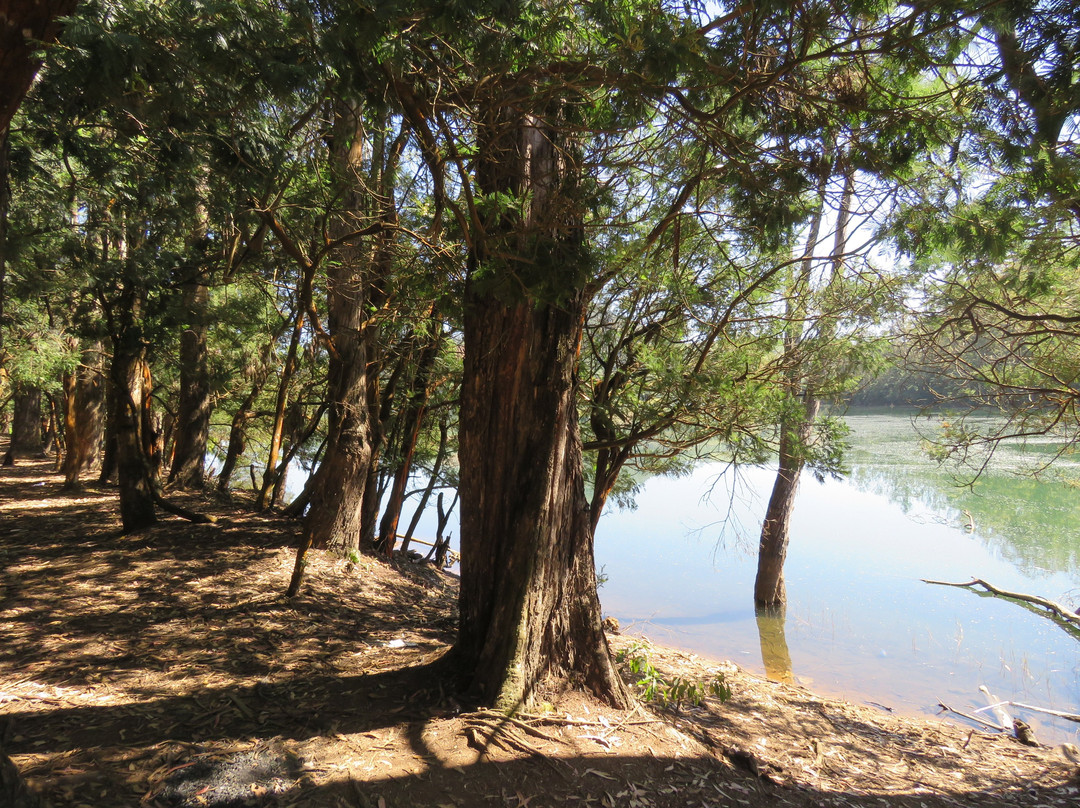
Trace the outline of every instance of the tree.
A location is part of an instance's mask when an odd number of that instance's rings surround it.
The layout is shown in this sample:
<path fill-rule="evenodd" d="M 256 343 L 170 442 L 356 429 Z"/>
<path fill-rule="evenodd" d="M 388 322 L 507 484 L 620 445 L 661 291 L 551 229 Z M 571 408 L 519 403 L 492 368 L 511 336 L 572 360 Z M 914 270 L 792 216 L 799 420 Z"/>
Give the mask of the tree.
<path fill-rule="evenodd" d="M 9 185 L 9 129 L 11 121 L 30 87 L 40 65 L 35 53 L 38 43 L 51 43 L 61 30 L 61 19 L 74 10 L 77 0 L 4 0 L 0 5 L 0 367 L 5 363 L 5 348 L 3 340 L 8 254 L 8 219 L 11 192 Z M 32 388 L 21 387 L 16 390 L 12 439 L 3 463 L 9 465 L 17 452 L 37 453 L 41 448 L 39 417 L 40 393 Z"/>
<path fill-rule="evenodd" d="M 3 0 L 0 4 L 0 142 L 6 136 L 9 123 L 26 94 L 40 66 L 35 54 L 39 43 L 49 43 L 55 40 L 62 27 L 61 19 L 74 11 L 78 0 Z"/>
<path fill-rule="evenodd" d="M 1080 322 L 1076 316 L 1075 231 L 1080 222 L 1080 173 L 1075 125 L 1080 106 L 1075 66 L 1080 14 L 1072 3 L 1021 2 L 1005 4 L 950 4 L 945 8 L 973 33 L 965 69 L 954 78 L 969 131 L 939 163 L 942 181 L 903 210 L 908 226 L 895 228 L 896 241 L 927 274 L 924 311 L 914 321 L 909 366 L 930 379 L 940 406 L 969 412 L 995 410 L 1005 417 L 996 421 L 953 418 L 943 440 L 945 453 L 967 462 L 976 475 L 986 464 L 999 441 L 1054 433 L 1071 446 L 1080 436 L 1076 393 L 1080 372 L 1074 361 Z"/>

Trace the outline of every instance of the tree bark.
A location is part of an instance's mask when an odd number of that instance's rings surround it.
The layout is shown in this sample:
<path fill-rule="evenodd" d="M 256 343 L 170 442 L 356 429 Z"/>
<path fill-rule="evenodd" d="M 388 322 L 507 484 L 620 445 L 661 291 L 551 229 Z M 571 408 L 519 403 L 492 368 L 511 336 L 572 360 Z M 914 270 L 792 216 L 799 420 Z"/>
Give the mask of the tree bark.
<path fill-rule="evenodd" d="M 754 594 L 757 607 L 778 607 L 786 602 L 786 589 L 783 573 L 788 548 L 790 522 L 801 474 L 805 464 L 805 452 L 820 405 L 820 401 L 808 392 L 801 415 L 786 420 L 781 426 L 778 470 L 763 523 L 759 546 L 758 563 Z"/>
<path fill-rule="evenodd" d="M 290 585 L 290 595 L 298 588 L 303 554 L 307 547 L 328 548 L 341 553 L 359 550 L 360 513 L 371 455 L 371 421 L 367 399 L 367 346 L 365 341 L 367 280 L 360 248 L 351 245 L 343 247 L 328 273 L 328 322 L 331 341 L 327 388 L 329 430 L 326 454 L 318 469 L 293 581 Z M 344 189 L 344 208 L 333 229 L 336 236 L 341 237 L 358 230 L 356 216 L 362 208 L 362 184 L 358 175 L 362 164 L 363 128 L 359 110 L 339 100 L 335 106 L 334 145 L 337 176 Z"/>
<path fill-rule="evenodd" d="M 464 332 L 465 349 L 460 428 L 461 544 L 460 629 L 455 651 L 480 699 L 505 711 L 531 704 L 545 681 L 576 681 L 613 705 L 627 706 L 632 700 L 614 668 L 601 624 L 588 504 L 585 495 L 577 407 L 577 360 L 587 300 L 585 285 L 587 261 L 580 207 L 573 197 L 576 186 L 576 149 L 559 134 L 559 126 L 501 108 L 481 127 L 477 169 L 478 185 L 484 194 L 508 193 L 530 201 L 523 219 L 507 209 L 499 211 L 476 232 L 465 299 Z M 514 288 L 516 281 L 529 277 L 553 284 L 540 295 Z M 550 275 L 536 278 L 537 260 Z"/>
<path fill-rule="evenodd" d="M 180 337 L 180 392 L 175 423 L 175 438 L 173 458 L 168 480 L 169 484 L 181 488 L 202 489 L 205 483 L 204 462 L 208 444 L 211 407 L 207 344 L 207 311 L 209 300 L 209 289 L 199 278 L 188 283 L 184 293 L 184 308 L 189 313 L 190 321 Z"/>
<path fill-rule="evenodd" d="M 43 441 L 41 411 L 41 392 L 39 388 L 16 384 L 13 397 L 13 414 L 9 450 L 9 454 L 13 457 L 41 456 L 43 452 Z"/>
<path fill-rule="evenodd" d="M 442 339 L 441 325 L 437 320 L 437 314 L 433 310 L 429 315 L 432 331 L 419 356 L 413 383 L 413 393 L 405 410 L 401 415 L 402 422 L 400 448 L 396 454 L 398 459 L 389 496 L 385 505 L 379 531 L 379 547 L 388 555 L 393 552 L 407 484 L 411 473 L 412 462 L 430 393 L 430 378 Z"/>
<path fill-rule="evenodd" d="M 270 446 L 266 467 L 256 501 L 256 507 L 261 510 L 267 507 L 269 494 L 272 488 L 283 436 L 285 415 L 287 409 L 289 388 L 299 363 L 299 349 L 306 312 L 311 299 L 314 276 L 314 266 L 304 267 L 303 276 L 298 294 L 297 308 L 291 337 L 285 361 L 282 367 L 275 407 Z"/>
<path fill-rule="evenodd" d="M 33 57 L 41 42 L 52 42 L 62 29 L 57 19 L 72 14 L 77 4 L 77 0 L 0 0 L 0 138 L 6 133 L 10 122 L 22 100 L 28 91 L 39 68 L 41 62 Z"/>
<path fill-rule="evenodd" d="M 157 522 L 152 474 L 152 460 L 147 453 L 148 445 L 153 439 L 146 434 L 149 418 L 149 368 L 146 361 L 146 346 L 141 330 L 134 321 L 141 308 L 138 301 L 132 302 L 128 299 L 129 310 L 119 313 L 123 323 L 114 337 L 114 347 L 110 378 L 116 406 L 115 421 L 116 459 L 122 524 L 125 533 L 136 532 Z"/>
<path fill-rule="evenodd" d="M 61 470 L 65 477 L 65 487 L 70 488 L 78 486 L 81 475 L 90 472 L 98 462 L 104 423 L 106 381 L 103 370 L 103 350 L 100 342 L 96 342 L 83 351 L 80 365 L 72 376 L 70 395 L 66 393 L 65 430 L 66 452 L 64 462 Z"/>
<path fill-rule="evenodd" d="M 580 297 L 570 309 L 537 303 L 508 306 L 474 299 L 465 319 L 466 354 L 461 417 L 461 628 L 456 652 L 467 662 L 473 685 L 483 699 L 505 710 L 528 705 L 546 676 L 564 679 L 576 673 L 594 693 L 620 705 L 629 702 L 613 667 L 601 627 L 588 505 L 585 495 L 577 417 L 575 365 L 582 310 Z"/>
<path fill-rule="evenodd" d="M 445 416 L 439 423 L 440 439 L 427 484 L 424 489 L 404 535 L 401 548 L 403 552 L 407 550 L 414 533 L 438 481 L 442 466 L 446 459 L 449 435 L 449 424 Z"/>

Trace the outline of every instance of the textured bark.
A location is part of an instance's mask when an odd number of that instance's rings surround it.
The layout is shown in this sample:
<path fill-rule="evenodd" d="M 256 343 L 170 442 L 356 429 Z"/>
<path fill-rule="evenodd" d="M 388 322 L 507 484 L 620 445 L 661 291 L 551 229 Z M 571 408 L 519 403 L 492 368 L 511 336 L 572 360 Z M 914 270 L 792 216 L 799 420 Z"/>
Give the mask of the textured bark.
<path fill-rule="evenodd" d="M 13 413 L 9 452 L 14 457 L 41 456 L 43 452 L 43 441 L 41 411 L 41 391 L 37 388 L 17 385 L 13 397 Z"/>
<path fill-rule="evenodd" d="M 598 695 L 620 704 L 628 703 L 625 692 L 613 669 L 600 621 L 588 504 L 585 497 L 574 372 L 582 312 L 580 298 L 571 308 L 540 304 L 507 306 L 475 301 L 465 319 L 466 355 L 461 417 L 461 630 L 456 650 L 466 662 L 475 688 L 484 700 L 508 709 L 529 703 L 547 676 L 563 680 L 575 674 Z"/>
<path fill-rule="evenodd" d="M 157 522 L 152 475 L 152 458 L 146 453 L 152 438 L 146 434 L 149 408 L 149 369 L 145 359 L 146 347 L 139 328 L 128 323 L 114 339 L 114 349 L 110 377 L 116 401 L 115 427 L 116 457 L 121 517 L 124 532 L 129 533 L 143 529 Z"/>
<path fill-rule="evenodd" d="M 0 324 L 5 320 L 6 280 L 8 253 L 7 233 L 8 229 L 8 217 L 10 206 L 10 151 L 8 138 L 6 133 L 0 126 Z M 0 327 L 0 357 L 4 356 L 4 329 Z"/>
<path fill-rule="evenodd" d="M 509 193 L 530 200 L 524 221 L 503 210 L 482 229 L 493 244 L 476 237 L 466 294 L 464 324 L 465 354 L 460 423 L 461 557 L 460 630 L 455 651 L 481 700 L 508 711 L 528 704 L 546 681 L 579 683 L 613 704 L 625 707 L 631 700 L 613 665 L 601 625 L 588 504 L 585 495 L 577 411 L 577 359 L 586 305 L 584 237 L 580 211 L 574 200 L 573 144 L 556 144 L 559 129 L 505 108 L 496 112 L 480 131 L 478 182 L 484 194 Z M 545 264 L 559 299 L 548 300 L 509 291 L 500 280 L 514 281 L 533 271 L 538 256 Z M 510 249 L 520 251 L 509 267 L 504 262 Z"/>
<path fill-rule="evenodd" d="M 175 435 L 173 458 L 168 480 L 170 484 L 182 488 L 201 489 L 205 483 L 204 461 L 207 449 L 211 411 L 210 387 L 207 354 L 207 314 L 209 288 L 196 279 L 185 288 L 184 303 L 191 320 L 180 337 L 180 393 L 174 427 Z"/>
<path fill-rule="evenodd" d="M 6 132 L 11 119 L 29 89 L 41 63 L 33 57 L 39 42 L 53 42 L 61 28 L 58 18 L 71 14 L 77 5 L 77 0 L 0 0 L 0 138 Z"/>
<path fill-rule="evenodd" d="M 66 452 L 64 463 L 61 470 L 65 477 L 65 487 L 76 487 L 81 476 L 91 471 L 98 463 L 104 426 L 105 396 L 106 381 L 103 366 L 103 350 L 100 343 L 94 343 L 83 352 L 80 366 L 72 376 L 70 395 L 66 392 L 65 429 Z"/>
<path fill-rule="evenodd" d="M 360 513 L 371 455 L 371 422 L 367 398 L 367 348 L 365 340 L 367 285 L 363 254 L 356 246 L 343 247 L 328 273 L 328 325 L 332 343 L 328 374 L 329 429 L 326 454 L 317 471 L 310 509 L 305 523 L 302 547 L 290 592 L 296 593 L 304 547 L 322 547 L 345 553 L 359 548 Z M 334 234 L 339 238 L 358 229 L 354 215 L 363 208 L 358 173 L 362 163 L 363 131 L 359 112 L 340 101 L 336 106 L 334 134 L 338 177 L 344 188 L 344 212 L 334 226 Z"/>

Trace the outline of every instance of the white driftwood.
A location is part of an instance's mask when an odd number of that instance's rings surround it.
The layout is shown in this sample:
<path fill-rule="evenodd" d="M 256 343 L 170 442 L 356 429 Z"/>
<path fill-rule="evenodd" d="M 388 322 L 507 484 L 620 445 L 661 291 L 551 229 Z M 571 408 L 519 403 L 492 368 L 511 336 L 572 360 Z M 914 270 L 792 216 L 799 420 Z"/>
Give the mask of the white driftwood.
<path fill-rule="evenodd" d="M 1008 731 L 1013 727 L 1014 721 L 1013 717 L 1002 706 L 1009 703 L 999 699 L 991 693 L 985 685 L 980 685 L 978 689 L 984 696 L 987 702 L 988 706 L 975 712 L 981 712 L 985 710 L 991 711 L 998 723 L 1001 729 Z"/>
<path fill-rule="evenodd" d="M 979 578 L 974 578 L 968 582 L 949 582 L 925 579 L 920 579 L 927 584 L 967 588 L 980 586 L 993 595 L 1017 600 L 1039 606 L 1046 609 L 1066 621 L 1074 625 L 1080 626 L 1080 615 L 1063 605 L 1047 599 L 1037 596 L 1007 591 L 994 586 Z"/>
<path fill-rule="evenodd" d="M 1039 707 L 1022 703 L 1012 701 L 1008 704 L 1016 708 L 1049 715 L 1057 717 L 1074 722 L 1080 723 L 1080 714 L 1070 713 L 1052 709 Z"/>

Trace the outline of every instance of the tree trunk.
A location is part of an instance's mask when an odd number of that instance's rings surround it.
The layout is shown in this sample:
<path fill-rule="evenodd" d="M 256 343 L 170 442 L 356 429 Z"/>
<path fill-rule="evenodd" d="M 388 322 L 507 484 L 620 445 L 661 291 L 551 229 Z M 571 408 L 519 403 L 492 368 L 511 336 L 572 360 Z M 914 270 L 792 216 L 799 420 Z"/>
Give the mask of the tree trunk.
<path fill-rule="evenodd" d="M 440 432 L 439 444 L 427 484 L 424 489 L 403 538 L 401 551 L 406 551 L 438 481 L 442 466 L 446 459 L 449 434 L 449 424 L 445 416 L 440 422 L 439 428 Z"/>
<path fill-rule="evenodd" d="M 790 389 L 802 398 L 802 407 L 782 416 L 780 428 L 779 466 L 760 536 L 758 568 L 755 586 L 755 602 L 759 608 L 777 609 L 787 602 L 783 574 L 789 539 L 789 526 L 801 472 L 805 464 L 807 449 L 820 408 L 820 400 L 816 394 L 817 375 L 812 364 L 818 357 L 801 355 L 800 344 L 804 322 L 808 317 L 814 255 L 826 207 L 826 187 L 832 171 L 837 168 L 845 178 L 835 224 L 826 291 L 843 277 L 848 225 L 854 193 L 854 175 L 841 155 L 833 164 L 826 164 L 820 179 L 820 203 L 811 220 L 799 274 L 789 295 L 788 310 L 789 325 L 785 338 L 785 360 L 791 366 L 786 376 Z M 836 331 L 835 314 L 817 317 L 817 328 L 822 339 L 831 340 Z"/>
<path fill-rule="evenodd" d="M 284 430 L 284 423 L 288 402 L 288 395 L 292 380 L 299 363 L 299 349 L 307 306 L 309 302 L 314 275 L 314 267 L 305 268 L 304 275 L 298 295 L 298 300 L 293 329 L 285 361 L 282 367 L 275 407 L 270 446 L 262 482 L 256 501 L 256 506 L 259 510 L 266 508 L 278 461 Z"/>
<path fill-rule="evenodd" d="M 116 406 L 115 424 L 116 458 L 122 523 L 125 534 L 146 528 L 157 521 L 154 503 L 154 494 L 150 459 L 147 455 L 148 437 L 145 433 L 148 417 L 150 389 L 148 385 L 149 371 L 145 358 L 146 348 L 140 329 L 130 322 L 125 324 L 115 339 L 110 379 L 114 390 Z"/>
<path fill-rule="evenodd" d="M 114 481 L 117 473 L 117 418 L 118 408 L 115 389 L 111 382 L 106 385 L 106 413 L 102 462 L 98 480 L 100 484 L 104 485 Z"/>
<path fill-rule="evenodd" d="M 61 422 L 61 408 L 54 397 L 46 392 L 45 397 L 48 407 L 44 425 L 44 433 L 42 453 L 46 456 L 52 454 L 55 458 L 55 470 L 59 471 L 62 461 L 62 450 L 60 442 Z"/>
<path fill-rule="evenodd" d="M 786 590 L 783 574 L 789 540 L 789 528 L 800 477 L 805 463 L 805 452 L 820 405 L 820 401 L 808 392 L 802 414 L 783 421 L 781 429 L 778 470 L 763 523 L 759 546 L 758 567 L 755 585 L 755 602 L 758 607 L 776 607 L 786 603 Z"/>
<path fill-rule="evenodd" d="M 217 489 L 224 494 L 228 489 L 231 478 L 239 459 L 246 450 L 246 427 L 249 420 L 254 417 L 254 405 L 269 376 L 269 363 L 267 359 L 272 349 L 268 344 L 261 355 L 261 363 L 253 369 L 252 387 L 235 412 L 231 421 L 226 455 L 218 478 Z"/>
<path fill-rule="evenodd" d="M 294 581 L 289 587 L 292 594 L 298 586 L 303 554 L 306 547 L 329 548 L 341 553 L 359 550 L 360 513 L 371 455 L 371 421 L 367 399 L 367 354 L 364 330 L 367 326 L 367 286 L 361 250 L 355 246 L 343 247 L 328 273 L 328 322 L 331 340 L 327 389 L 329 424 L 326 454 L 317 471 Z M 359 111 L 339 101 L 335 109 L 334 139 L 337 176 L 345 189 L 344 211 L 333 227 L 338 238 L 358 229 L 355 214 L 361 210 L 362 185 L 358 173 L 362 165 L 363 129 Z"/>
<path fill-rule="evenodd" d="M 0 139 L 6 133 L 11 119 L 31 85 L 41 62 L 35 56 L 42 42 L 50 42 L 55 39 L 61 29 L 57 19 L 72 14 L 77 4 L 77 0 L 8 0 L 3 5 L 3 12 L 0 16 Z"/>
<path fill-rule="evenodd" d="M 497 210 L 475 233 L 465 299 L 464 332 L 465 349 L 460 424 L 461 557 L 460 630 L 454 652 L 470 678 L 472 690 L 485 702 L 507 711 L 531 704 L 544 683 L 576 681 L 615 706 L 629 706 L 631 699 L 613 664 L 600 621 L 588 503 L 585 494 L 577 406 L 577 363 L 587 299 L 588 263 L 580 205 L 575 198 L 578 150 L 553 124 L 504 108 L 495 111 L 479 130 L 477 180 L 481 192 L 529 199 L 524 217 L 510 209 Z M 530 277 L 542 291 L 536 295 L 520 284 Z"/>
<path fill-rule="evenodd" d="M 441 328 L 433 311 L 430 317 L 433 331 L 421 352 L 418 362 L 413 384 L 413 393 L 402 417 L 400 448 L 397 454 L 398 460 L 389 497 L 386 503 L 380 525 L 379 547 L 389 555 L 393 551 L 407 484 L 411 473 L 412 463 L 430 391 L 430 376 L 436 360 L 442 336 Z"/>
<path fill-rule="evenodd" d="M 103 429 L 106 380 L 103 373 L 102 346 L 98 341 L 83 352 L 80 366 L 72 376 L 70 394 L 66 394 L 65 430 L 66 452 L 64 463 L 61 470 L 65 477 L 65 487 L 72 488 L 78 486 L 81 475 L 92 470 L 98 461 Z"/>
<path fill-rule="evenodd" d="M 506 710 L 528 705 L 547 676 L 564 679 L 576 674 L 596 694 L 622 706 L 628 704 L 626 692 L 613 668 L 600 621 L 588 504 L 585 495 L 577 417 L 575 368 L 583 305 L 581 296 L 569 307 L 538 303 L 507 306 L 492 300 L 471 300 L 465 319 L 465 365 L 461 418 L 461 629 L 456 649 L 471 674 L 473 686 L 484 700 Z"/>
<path fill-rule="evenodd" d="M 182 488 L 201 489 L 205 483 L 204 462 L 208 444 L 211 407 L 207 344 L 207 311 L 209 299 L 209 288 L 198 279 L 191 282 L 184 290 L 184 308 L 190 315 L 190 323 L 180 336 L 180 393 L 175 424 L 175 438 L 173 460 L 168 480 L 170 484 Z"/>
<path fill-rule="evenodd" d="M 41 412 L 41 392 L 39 388 L 20 385 L 16 385 L 13 397 L 13 413 L 9 452 L 12 457 L 40 457 L 43 452 L 43 442 Z"/>
<path fill-rule="evenodd" d="M 5 357 L 4 342 L 4 331 L 6 296 L 6 278 L 8 254 L 9 249 L 7 241 L 8 225 L 8 217 L 10 205 L 10 155 L 9 140 L 6 128 L 0 125 L 0 362 Z M 7 465 L 14 460 L 9 448 L 2 462 Z M 0 406 L 0 414 L 5 409 Z"/>

